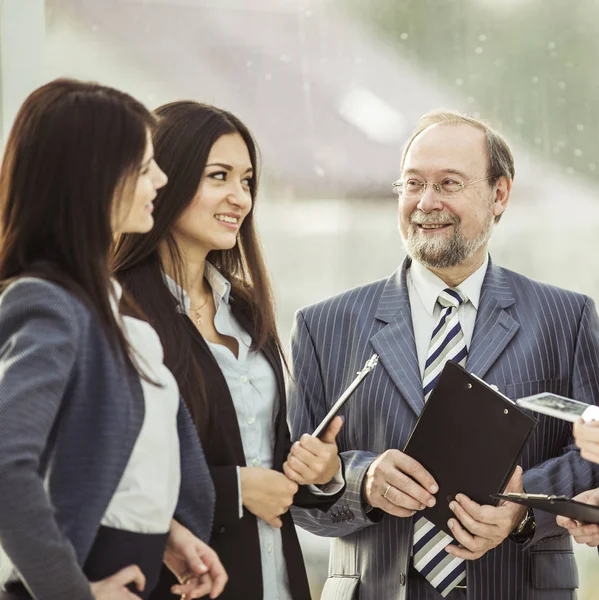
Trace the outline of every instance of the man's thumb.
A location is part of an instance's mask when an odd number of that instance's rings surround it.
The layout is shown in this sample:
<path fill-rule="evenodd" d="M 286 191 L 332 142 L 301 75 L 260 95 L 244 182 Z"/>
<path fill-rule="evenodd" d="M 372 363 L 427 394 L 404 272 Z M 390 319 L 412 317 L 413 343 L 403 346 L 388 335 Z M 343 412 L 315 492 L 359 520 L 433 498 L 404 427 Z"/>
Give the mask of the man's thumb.
<path fill-rule="evenodd" d="M 522 476 L 523 472 L 522 467 L 518 465 L 509 481 L 505 491 L 506 493 L 511 492 L 523 492 Z"/>
<path fill-rule="evenodd" d="M 342 427 L 344 423 L 344 418 L 341 416 L 336 416 L 331 422 L 322 437 L 321 440 L 326 443 L 334 443 L 336 438 Z"/>

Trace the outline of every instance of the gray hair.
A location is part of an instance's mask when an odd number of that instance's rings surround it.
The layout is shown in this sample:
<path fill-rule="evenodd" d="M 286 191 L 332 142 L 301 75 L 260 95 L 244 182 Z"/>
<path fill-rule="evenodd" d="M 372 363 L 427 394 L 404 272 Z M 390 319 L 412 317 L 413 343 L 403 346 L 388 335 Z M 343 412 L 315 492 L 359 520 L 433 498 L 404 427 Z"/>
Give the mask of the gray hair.
<path fill-rule="evenodd" d="M 465 124 L 480 130 L 485 134 L 489 162 L 488 175 L 493 185 L 502 175 L 513 181 L 515 174 L 514 158 L 506 139 L 497 131 L 483 121 L 453 111 L 443 110 L 434 110 L 423 115 L 418 122 L 416 128 L 406 144 L 402 155 L 401 166 L 403 168 L 407 153 L 413 142 L 418 135 L 431 126 L 439 124 L 445 124 L 452 125 Z"/>
<path fill-rule="evenodd" d="M 440 124 L 455 125 L 465 124 L 484 132 L 489 163 L 487 174 L 491 186 L 495 184 L 499 178 L 504 177 L 513 181 L 515 174 L 514 156 L 505 137 L 485 122 L 454 111 L 439 109 L 424 114 L 419 120 L 415 129 L 404 148 L 401 160 L 401 168 L 403 169 L 407 154 L 413 142 L 420 134 L 431 126 Z M 497 223 L 500 218 L 496 218 Z"/>

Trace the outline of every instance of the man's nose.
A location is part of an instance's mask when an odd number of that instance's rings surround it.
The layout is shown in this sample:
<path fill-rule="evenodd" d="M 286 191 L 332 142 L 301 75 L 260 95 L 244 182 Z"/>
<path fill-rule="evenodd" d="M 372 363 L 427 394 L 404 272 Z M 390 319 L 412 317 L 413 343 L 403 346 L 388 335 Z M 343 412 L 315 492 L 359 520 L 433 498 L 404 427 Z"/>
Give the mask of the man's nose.
<path fill-rule="evenodd" d="M 443 208 L 442 200 L 437 194 L 435 190 L 433 185 L 429 183 L 426 188 L 418 203 L 417 208 L 424 212 L 430 212 L 434 210 L 439 210 Z"/>

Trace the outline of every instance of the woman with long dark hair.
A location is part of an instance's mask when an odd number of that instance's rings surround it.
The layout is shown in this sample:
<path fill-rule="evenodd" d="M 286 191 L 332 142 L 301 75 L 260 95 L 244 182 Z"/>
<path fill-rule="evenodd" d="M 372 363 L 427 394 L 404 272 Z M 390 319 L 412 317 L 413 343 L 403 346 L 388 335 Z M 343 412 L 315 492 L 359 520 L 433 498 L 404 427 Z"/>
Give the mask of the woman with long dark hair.
<path fill-rule="evenodd" d="M 147 598 L 157 580 L 163 557 L 182 583 L 174 589 L 190 598 L 218 594 L 227 578 L 214 552 L 195 536 L 208 537 L 214 494 L 191 420 L 181 403 L 175 379 L 163 364 L 160 340 L 147 322 L 120 313 L 121 288 L 110 276 L 110 261 L 114 234 L 151 230 L 153 200 L 167 179 L 154 160 L 151 133 L 156 121 L 143 105 L 128 95 L 106 86 L 63 79 L 48 83 L 32 93 L 21 107 L 8 139 L 0 174 L 0 544 L 2 551 L 2 599 L 73 600 Z M 177 513 L 183 524 L 172 520 L 178 503 Z"/>
<path fill-rule="evenodd" d="M 173 372 L 194 419 L 210 468 L 217 497 L 211 540 L 230 576 L 223 598 L 308 600 L 310 596 L 303 560 L 289 508 L 290 504 L 328 509 L 344 487 L 335 439 L 342 422 L 336 418 L 322 440 L 305 436 L 291 448 L 287 419 L 281 346 L 276 329 L 272 296 L 254 221 L 258 171 L 256 144 L 247 128 L 239 119 L 224 110 L 190 101 L 168 103 L 156 111 L 159 121 L 154 136 L 155 155 L 169 177 L 169 186 L 160 191 L 156 204 L 154 229 L 147 236 L 123 235 L 117 243 L 115 270 L 118 279 L 157 330 L 165 349 L 165 362 Z M 166 575 L 152 600 L 169 597 Z"/>

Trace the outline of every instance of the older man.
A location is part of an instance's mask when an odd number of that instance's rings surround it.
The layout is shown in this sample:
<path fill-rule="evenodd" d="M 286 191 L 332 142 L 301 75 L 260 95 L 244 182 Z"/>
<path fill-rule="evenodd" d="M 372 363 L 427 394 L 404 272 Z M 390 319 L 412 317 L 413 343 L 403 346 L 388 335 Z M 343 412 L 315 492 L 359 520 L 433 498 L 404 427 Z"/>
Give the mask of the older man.
<path fill-rule="evenodd" d="M 294 380 L 290 397 L 290 417 L 295 436 L 311 430 L 372 353 L 379 353 L 381 363 L 346 406 L 346 423 L 338 438 L 348 489 L 327 514 L 298 510 L 295 522 L 314 533 L 334 538 L 328 578 L 322 600 L 453 599 L 484 600 L 575 599 L 578 577 L 569 537 L 552 516 L 515 505 L 481 506 L 461 494 L 450 504 L 456 516 L 449 521 L 452 539 L 419 515 L 423 507 L 435 503 L 436 482 L 420 464 L 401 452 L 446 360 L 453 359 L 512 398 L 548 391 L 595 403 L 599 400 L 599 324 L 593 302 L 585 296 L 537 282 L 493 264 L 487 253 L 491 232 L 508 206 L 514 173 L 513 155 L 503 137 L 483 122 L 453 113 L 436 112 L 425 115 L 407 144 L 401 163 L 401 178 L 394 184 L 399 194 L 399 229 L 409 256 L 390 278 L 354 289 L 297 312 L 292 342 Z M 543 416 L 522 455 L 523 477 L 518 469 L 509 484 L 511 490 L 573 495 L 598 485 L 597 472 L 572 444 L 572 428 L 565 422 Z"/>

